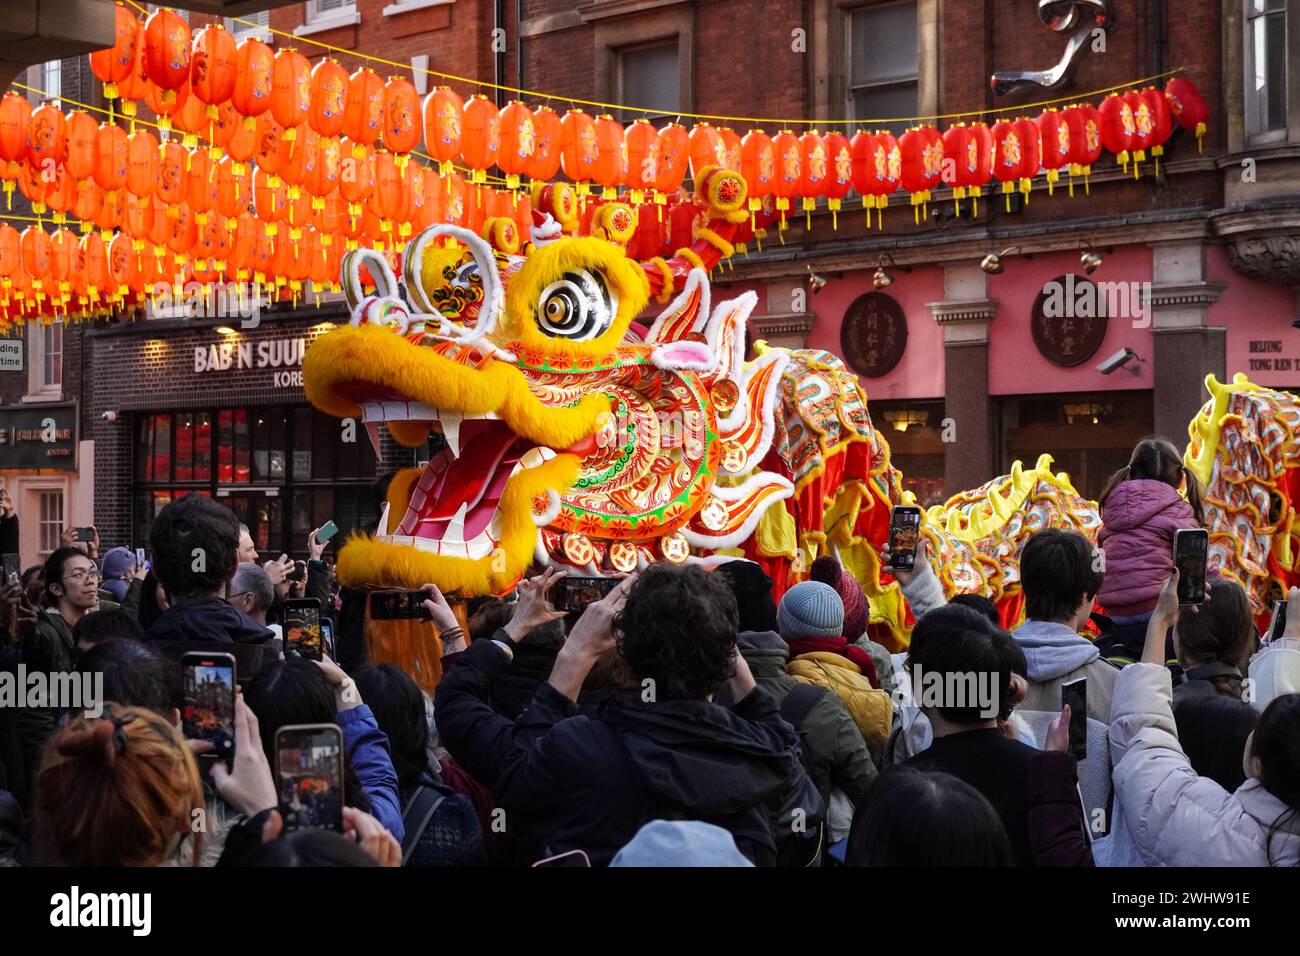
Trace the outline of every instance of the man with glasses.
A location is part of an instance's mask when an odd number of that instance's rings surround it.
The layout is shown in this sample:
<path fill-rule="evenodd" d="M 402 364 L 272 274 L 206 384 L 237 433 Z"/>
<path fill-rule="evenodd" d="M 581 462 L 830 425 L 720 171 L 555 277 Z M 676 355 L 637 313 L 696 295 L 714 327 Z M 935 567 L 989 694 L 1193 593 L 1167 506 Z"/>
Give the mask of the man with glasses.
<path fill-rule="evenodd" d="M 62 546 L 51 554 L 44 564 L 44 611 L 39 615 L 35 625 L 23 637 L 23 660 L 29 674 L 38 671 L 47 675 L 74 670 L 78 653 L 73 629 L 77 622 L 98 608 L 100 574 L 94 562 L 82 550 Z M 26 760 L 33 776 L 41 746 L 56 727 L 59 708 L 26 708 L 19 714 L 19 724 Z"/>

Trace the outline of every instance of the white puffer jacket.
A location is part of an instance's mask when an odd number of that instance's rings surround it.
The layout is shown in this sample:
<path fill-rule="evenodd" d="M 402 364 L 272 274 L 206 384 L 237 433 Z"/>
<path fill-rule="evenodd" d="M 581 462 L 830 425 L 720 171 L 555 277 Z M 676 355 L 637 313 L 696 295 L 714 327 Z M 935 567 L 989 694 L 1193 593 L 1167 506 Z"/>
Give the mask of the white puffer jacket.
<path fill-rule="evenodd" d="M 1209 778 L 1197 776 L 1180 746 L 1172 711 L 1172 685 L 1169 671 L 1162 665 L 1137 663 L 1125 667 L 1116 678 L 1111 714 L 1110 739 L 1115 797 L 1122 810 L 1132 844 L 1148 865 L 1187 866 L 1291 866 L 1300 865 L 1300 818 L 1252 777 L 1232 794 Z M 1281 823 L 1268 846 L 1270 829 L 1281 818 Z"/>

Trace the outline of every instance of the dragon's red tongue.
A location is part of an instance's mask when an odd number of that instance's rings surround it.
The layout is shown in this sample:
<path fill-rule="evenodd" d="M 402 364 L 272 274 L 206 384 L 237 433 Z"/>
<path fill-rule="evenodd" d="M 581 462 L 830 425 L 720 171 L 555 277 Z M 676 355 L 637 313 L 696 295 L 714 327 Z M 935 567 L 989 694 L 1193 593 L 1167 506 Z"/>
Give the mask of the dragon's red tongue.
<path fill-rule="evenodd" d="M 414 534 L 424 537 L 441 538 L 452 520 L 463 506 L 469 506 L 464 533 L 471 538 L 487 525 L 480 513 L 485 510 L 488 521 L 510 472 L 522 453 L 522 449 L 512 449 L 519 439 L 503 422 L 488 420 L 473 420 L 462 423 L 460 456 L 446 463 L 446 452 L 440 469 L 438 459 L 431 463 L 413 491 L 408 513 L 402 523 L 401 533 Z"/>

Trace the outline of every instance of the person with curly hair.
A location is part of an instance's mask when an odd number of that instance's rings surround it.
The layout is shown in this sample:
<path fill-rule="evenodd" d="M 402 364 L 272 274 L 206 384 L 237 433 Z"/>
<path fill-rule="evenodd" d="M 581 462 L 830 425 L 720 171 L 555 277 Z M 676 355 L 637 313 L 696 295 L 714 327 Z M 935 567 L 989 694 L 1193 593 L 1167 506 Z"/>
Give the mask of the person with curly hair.
<path fill-rule="evenodd" d="M 527 709 L 513 724 L 491 710 L 491 687 L 506 671 L 520 636 L 563 614 L 546 604 L 547 590 L 563 574 L 550 570 L 520 585 L 520 599 L 510 622 L 491 639 L 473 642 L 454 673 L 458 680 L 439 686 L 435 708 L 444 740 L 458 761 L 491 775 L 493 791 L 512 832 L 551 854 L 583 849 L 594 865 L 607 865 L 646 823 L 656 819 L 695 819 L 727 829 L 744 855 L 759 866 L 776 864 L 793 803 L 810 818 L 822 815 L 821 800 L 800 762 L 797 733 L 782 720 L 776 702 L 754 679 L 736 647 L 739 618 L 735 599 L 725 582 L 698 567 L 657 565 L 623 580 L 603 600 L 589 605 L 575 625 Z M 628 680 L 593 713 L 580 715 L 577 701 L 595 661 L 613 648 L 626 666 Z M 729 708 L 714 702 L 715 694 L 737 702 Z"/>

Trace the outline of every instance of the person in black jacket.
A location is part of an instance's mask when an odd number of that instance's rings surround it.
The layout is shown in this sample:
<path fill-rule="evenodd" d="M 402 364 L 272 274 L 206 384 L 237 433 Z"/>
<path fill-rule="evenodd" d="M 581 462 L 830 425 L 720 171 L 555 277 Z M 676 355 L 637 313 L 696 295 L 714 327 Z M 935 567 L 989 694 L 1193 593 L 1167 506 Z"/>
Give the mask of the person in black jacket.
<path fill-rule="evenodd" d="M 168 598 L 169 608 L 148 628 L 147 637 L 156 642 L 184 642 L 207 641 L 258 644 L 270 641 L 273 633 L 224 600 L 228 584 L 237 569 L 239 523 L 232 512 L 202 495 L 191 494 L 162 508 L 151 526 L 150 537 L 155 572 Z"/>
<path fill-rule="evenodd" d="M 499 769 L 491 786 L 511 828 L 543 840 L 550 854 L 583 849 L 594 865 L 604 865 L 651 819 L 695 819 L 721 826 L 732 834 L 740 851 L 759 866 L 777 861 L 780 820 L 786 820 L 792 794 L 812 805 L 801 808 L 806 816 L 820 815 L 823 807 L 800 762 L 796 732 L 782 720 L 774 699 L 757 685 L 735 646 L 739 612 L 727 586 L 698 567 L 656 566 L 624 580 L 602 600 L 588 606 L 571 631 L 546 682 L 540 685 L 529 707 L 514 724 L 494 714 L 485 696 L 492 679 L 455 679 L 471 669 L 500 674 L 515 648 L 515 637 L 560 614 L 546 606 L 545 593 L 557 575 L 550 570 L 520 586 L 520 602 L 510 623 L 491 640 L 474 643 L 437 693 L 436 716 L 443 739 L 455 757 L 484 782 L 471 764 L 481 750 Z M 594 717 L 578 716 L 577 697 L 596 659 L 615 646 L 633 676 L 636 690 L 610 695 Z M 736 704 L 730 710 L 711 701 L 724 688 Z M 498 661 L 479 669 L 489 654 Z"/>

